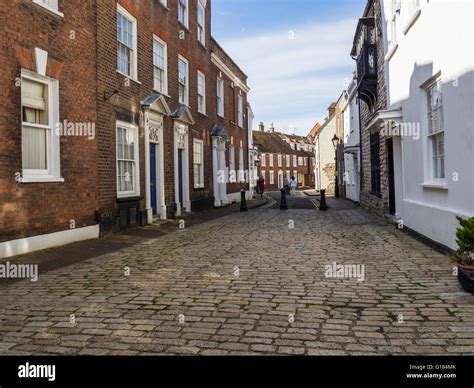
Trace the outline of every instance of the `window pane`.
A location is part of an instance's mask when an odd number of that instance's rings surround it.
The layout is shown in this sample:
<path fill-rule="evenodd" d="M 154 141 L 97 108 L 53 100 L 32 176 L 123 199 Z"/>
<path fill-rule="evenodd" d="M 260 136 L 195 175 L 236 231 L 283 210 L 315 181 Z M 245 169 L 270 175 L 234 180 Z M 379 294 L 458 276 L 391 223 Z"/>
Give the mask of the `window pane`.
<path fill-rule="evenodd" d="M 47 140 L 48 130 L 24 126 L 22 132 L 22 143 L 23 147 L 22 151 L 23 161 L 23 169 L 34 169 L 43 170 L 47 169 Z"/>

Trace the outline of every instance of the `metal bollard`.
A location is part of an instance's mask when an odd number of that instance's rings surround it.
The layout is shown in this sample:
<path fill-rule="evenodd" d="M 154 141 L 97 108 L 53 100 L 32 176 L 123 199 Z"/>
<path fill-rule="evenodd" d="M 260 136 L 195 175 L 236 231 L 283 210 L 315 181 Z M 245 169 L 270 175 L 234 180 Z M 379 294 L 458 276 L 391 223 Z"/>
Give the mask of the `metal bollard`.
<path fill-rule="evenodd" d="M 286 198 L 286 189 L 281 189 L 281 195 L 280 210 L 287 210 L 288 208 Z"/>
<path fill-rule="evenodd" d="M 326 202 L 325 194 L 325 190 L 324 189 L 320 191 L 320 203 L 319 210 L 322 211 L 327 211 L 328 209 Z"/>
<path fill-rule="evenodd" d="M 246 192 L 243 188 L 241 191 L 241 205 L 240 210 L 241 212 L 245 212 L 249 210 L 247 209 L 246 196 Z"/>

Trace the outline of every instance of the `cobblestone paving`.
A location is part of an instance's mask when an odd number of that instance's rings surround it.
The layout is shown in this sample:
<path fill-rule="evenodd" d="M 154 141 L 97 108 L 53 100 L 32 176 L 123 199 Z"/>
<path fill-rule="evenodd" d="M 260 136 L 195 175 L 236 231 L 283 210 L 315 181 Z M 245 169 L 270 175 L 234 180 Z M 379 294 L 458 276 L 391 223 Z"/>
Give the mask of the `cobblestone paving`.
<path fill-rule="evenodd" d="M 0 286 L 0 354 L 90 354 L 94 355 L 189 354 L 213 355 L 238 354 L 343 355 L 349 354 L 474 354 L 474 302 L 472 296 L 462 292 L 452 272 L 453 263 L 446 257 L 359 209 L 321 213 L 316 211 L 259 209 L 247 213 L 231 215 L 136 246 L 43 274 L 37 282 L 23 281 Z M 335 261 L 340 264 L 365 264 L 365 280 L 324 278 L 325 266 Z M 124 267 L 130 267 L 130 276 L 125 276 Z M 294 221 L 294 229 L 289 229 L 289 219 Z M 71 323 L 70 314 L 75 315 L 76 323 Z"/>

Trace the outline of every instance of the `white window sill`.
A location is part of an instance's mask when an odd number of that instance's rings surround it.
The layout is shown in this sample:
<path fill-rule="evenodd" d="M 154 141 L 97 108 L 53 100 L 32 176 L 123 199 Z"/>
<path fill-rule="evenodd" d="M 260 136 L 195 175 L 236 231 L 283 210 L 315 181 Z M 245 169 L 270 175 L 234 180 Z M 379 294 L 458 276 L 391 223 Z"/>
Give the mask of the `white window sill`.
<path fill-rule="evenodd" d="M 182 22 L 181 20 L 177 19 L 179 24 L 180 25 L 185 28 L 188 33 L 189 31 L 189 26 Z M 189 25 L 189 20 L 188 23 Z"/>
<path fill-rule="evenodd" d="M 199 114 L 204 116 L 207 117 L 208 117 L 207 113 L 205 112 L 198 111 Z"/>
<path fill-rule="evenodd" d="M 65 181 L 64 178 L 60 178 L 51 176 L 44 175 L 46 176 L 24 176 L 20 179 L 20 183 L 62 183 Z"/>
<path fill-rule="evenodd" d="M 417 8 L 414 12 L 412 16 L 403 30 L 404 35 L 406 35 L 415 23 L 419 17 L 421 13 L 421 9 L 419 8 Z"/>
<path fill-rule="evenodd" d="M 168 94 L 167 92 L 162 92 L 154 88 L 151 90 L 156 93 L 158 93 L 164 96 L 164 97 L 171 98 Z"/>
<path fill-rule="evenodd" d="M 426 183 L 422 183 L 419 185 L 425 189 L 444 190 L 448 190 L 448 186 L 446 182 L 424 182 Z"/>
<path fill-rule="evenodd" d="M 140 193 L 118 193 L 117 196 L 118 199 L 120 199 L 135 198 L 140 197 Z"/>
<path fill-rule="evenodd" d="M 41 2 L 37 0 L 32 0 L 33 3 L 38 5 L 50 12 L 56 15 L 57 16 L 64 17 L 64 14 L 55 9 L 52 8 Z"/>
<path fill-rule="evenodd" d="M 139 85 L 141 85 L 141 82 L 134 78 L 130 76 L 125 74 L 118 70 L 116 70 L 117 73 L 134 82 L 138 84 Z"/>
<path fill-rule="evenodd" d="M 398 48 L 398 43 L 394 43 L 396 44 L 391 44 L 387 53 L 384 59 L 386 60 L 384 61 L 390 61 L 390 60 L 393 56 L 397 50 Z"/>

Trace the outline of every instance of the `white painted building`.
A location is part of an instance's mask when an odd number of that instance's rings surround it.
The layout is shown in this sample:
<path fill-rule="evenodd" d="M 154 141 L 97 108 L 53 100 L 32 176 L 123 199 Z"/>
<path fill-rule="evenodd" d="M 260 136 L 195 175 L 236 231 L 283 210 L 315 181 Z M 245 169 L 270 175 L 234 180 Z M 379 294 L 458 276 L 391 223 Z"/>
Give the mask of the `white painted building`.
<path fill-rule="evenodd" d="M 404 226 L 450 248 L 456 249 L 455 232 L 458 225 L 456 215 L 474 217 L 474 122 L 473 37 L 474 6 L 472 1 L 400 0 L 383 0 L 383 18 L 385 49 L 385 73 L 388 96 L 388 108 L 393 121 L 388 126 L 386 120 L 383 130 L 392 132 L 394 160 L 396 216 L 403 221 Z"/>
<path fill-rule="evenodd" d="M 325 121 L 319 129 L 314 138 L 315 152 L 315 187 L 318 191 L 323 189 L 327 191 L 327 194 L 334 194 L 335 188 L 335 150 L 332 141 L 333 138 L 336 133 L 336 120 L 334 111 L 330 111 Z"/>
<path fill-rule="evenodd" d="M 342 107 L 343 127 L 344 131 L 343 135 L 344 149 L 344 178 L 346 198 L 358 203 L 360 200 L 360 131 L 359 108 L 359 102 L 357 96 L 357 80 L 353 78 L 343 95 Z"/>

